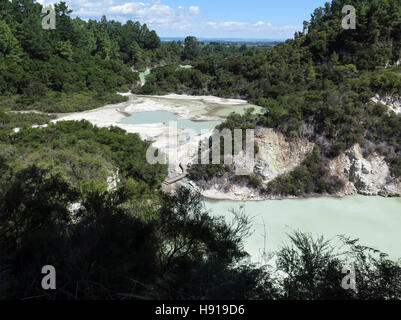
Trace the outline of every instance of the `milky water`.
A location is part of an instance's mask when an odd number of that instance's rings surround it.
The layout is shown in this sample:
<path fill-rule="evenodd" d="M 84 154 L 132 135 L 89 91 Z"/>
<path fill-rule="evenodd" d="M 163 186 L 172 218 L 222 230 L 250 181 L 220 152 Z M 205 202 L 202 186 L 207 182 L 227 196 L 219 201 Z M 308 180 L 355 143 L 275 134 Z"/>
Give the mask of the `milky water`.
<path fill-rule="evenodd" d="M 288 241 L 288 235 L 295 230 L 311 233 L 315 236 L 323 235 L 326 239 L 332 239 L 339 235 L 345 235 L 355 239 L 360 239 L 361 244 L 380 250 L 388 254 L 392 260 L 401 258 L 401 198 L 368 197 L 360 196 L 351 196 L 342 199 L 328 198 L 317 198 L 302 200 L 287 200 L 252 201 L 243 203 L 228 201 L 206 201 L 206 207 L 215 215 L 224 215 L 229 222 L 232 218 L 231 209 L 238 209 L 243 204 L 246 214 L 253 217 L 252 228 L 255 232 L 246 242 L 246 249 L 251 256 L 253 261 L 258 261 L 263 251 L 268 250 L 276 251 Z"/>
<path fill-rule="evenodd" d="M 148 70 L 144 72 L 141 72 L 140 71 L 139 76 L 142 86 L 146 84 L 146 78 L 151 72 L 152 71 Z"/>
<path fill-rule="evenodd" d="M 166 111 L 161 110 L 157 111 L 153 111 L 139 112 L 135 113 L 128 117 L 124 118 L 121 122 L 121 123 L 126 124 L 132 124 L 137 125 L 144 124 L 167 123 L 167 125 L 169 121 L 177 121 L 179 117 L 179 116 L 173 113 Z"/>
<path fill-rule="evenodd" d="M 226 119 L 230 114 L 234 112 L 243 116 L 249 109 L 254 109 L 255 114 L 260 114 L 265 112 L 264 108 L 259 106 L 253 105 L 246 102 L 232 100 L 236 102 L 230 103 L 226 103 L 227 99 L 216 98 L 216 101 L 211 100 L 204 97 L 188 96 L 178 96 L 174 97 L 168 96 L 158 96 L 136 95 L 133 98 L 133 102 L 138 103 L 148 102 L 151 104 L 159 104 L 169 108 L 181 108 L 189 111 L 191 117 L 204 117 L 221 120 Z"/>
<path fill-rule="evenodd" d="M 177 122 L 177 129 L 191 129 L 195 131 L 200 134 L 202 130 L 209 130 L 214 129 L 217 125 L 221 124 L 221 121 L 195 121 L 183 119 L 179 119 L 180 116 L 168 111 L 158 110 L 160 111 L 137 112 L 128 117 L 124 118 L 121 122 L 123 124 L 131 124 L 135 125 L 146 124 L 153 124 L 162 123 L 165 125 L 169 125 L 170 122 Z"/>
<path fill-rule="evenodd" d="M 253 217 L 253 234 L 246 242 L 246 249 L 252 255 L 252 260 L 257 261 L 264 250 L 279 250 L 288 240 L 288 235 L 295 230 L 311 233 L 315 236 L 323 235 L 327 239 L 335 238 L 338 234 L 360 239 L 361 244 L 375 248 L 389 254 L 390 258 L 395 259 L 401 258 L 401 198 L 391 198 L 352 196 L 341 199 L 329 198 L 317 198 L 302 200 L 263 201 L 236 202 L 226 201 L 206 201 L 206 206 L 214 215 L 224 215 L 229 221 L 232 216 L 229 209 L 238 209 L 240 205 L 244 205 L 246 213 Z M 177 121 L 179 128 L 184 129 L 189 128 L 197 131 L 201 128 L 214 128 L 219 122 L 205 121 L 201 122 L 188 120 L 180 120 L 178 115 L 167 111 L 136 112 L 122 121 L 122 123 L 140 124 L 159 123 L 168 123 L 168 121 Z M 197 101 L 186 101 L 192 112 L 198 114 L 217 112 L 221 115 L 222 111 L 228 114 L 234 110 L 237 111 L 239 106 L 219 106 L 211 110 L 207 110 L 208 105 L 201 99 Z M 184 103 L 178 100 L 157 98 L 157 101 L 174 106 Z"/>

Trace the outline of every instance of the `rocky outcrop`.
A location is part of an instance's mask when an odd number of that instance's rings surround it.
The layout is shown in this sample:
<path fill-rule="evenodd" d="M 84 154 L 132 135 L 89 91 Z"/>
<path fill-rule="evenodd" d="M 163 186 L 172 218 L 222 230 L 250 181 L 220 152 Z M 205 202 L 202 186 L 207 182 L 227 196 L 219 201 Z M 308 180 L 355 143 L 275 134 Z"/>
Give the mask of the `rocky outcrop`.
<path fill-rule="evenodd" d="M 390 196 L 401 196 L 401 181 L 392 177 L 390 169 L 384 157 L 375 152 L 365 157 L 359 144 L 354 146 L 328 163 L 328 168 L 331 176 L 336 176 L 344 182 L 344 188 L 333 196 L 343 196 L 356 194 Z M 259 151 L 255 159 L 254 173 L 262 179 L 264 185 L 273 180 L 280 175 L 290 172 L 302 163 L 307 156 L 314 148 L 315 144 L 305 139 L 296 138 L 290 141 L 286 140 L 285 136 L 271 129 L 261 128 L 255 131 L 255 141 L 259 147 Z M 207 198 L 230 200 L 254 200 L 277 199 L 273 196 L 261 195 L 258 191 L 247 186 L 246 183 L 234 182 L 229 173 L 221 177 L 216 178 L 204 183 L 190 183 Z M 242 156 L 241 154 L 241 162 L 247 161 Z"/>
<path fill-rule="evenodd" d="M 396 113 L 401 113 L 401 96 L 399 95 L 385 94 L 377 94 L 370 100 L 376 104 L 380 103 L 386 105 L 388 108 Z"/>
<path fill-rule="evenodd" d="M 332 174 L 342 179 L 345 185 L 345 186 L 340 195 L 349 195 L 358 193 L 368 195 L 397 196 L 401 195 L 401 181 L 392 177 L 390 169 L 384 157 L 376 153 L 370 154 L 369 156 L 365 157 L 359 145 L 354 145 L 351 149 L 337 157 L 329 163 L 329 168 Z"/>
<path fill-rule="evenodd" d="M 255 142 L 259 147 L 259 151 L 256 157 L 255 173 L 259 174 L 262 178 L 263 182 L 267 183 L 273 180 L 277 177 L 287 172 L 291 171 L 301 164 L 306 157 L 314 148 L 315 144 L 305 139 L 295 138 L 290 141 L 286 140 L 284 135 L 273 130 L 274 129 L 260 128 L 255 133 Z"/>
<path fill-rule="evenodd" d="M 292 141 L 287 140 L 283 134 L 267 128 L 258 128 L 255 132 L 255 143 L 260 148 L 254 160 L 254 173 L 261 178 L 264 185 L 281 175 L 290 172 L 302 163 L 306 157 L 313 149 L 315 144 L 306 139 L 296 138 L 290 140 Z M 232 172 L 221 177 L 215 178 L 205 183 L 196 183 L 197 187 L 202 194 L 208 198 L 230 200 L 262 200 L 267 198 L 266 195 L 262 195 L 256 190 L 249 187 L 244 183 L 237 182 L 233 183 Z M 242 153 L 234 158 L 234 162 L 236 166 L 243 166 L 247 161 L 247 157 Z"/>

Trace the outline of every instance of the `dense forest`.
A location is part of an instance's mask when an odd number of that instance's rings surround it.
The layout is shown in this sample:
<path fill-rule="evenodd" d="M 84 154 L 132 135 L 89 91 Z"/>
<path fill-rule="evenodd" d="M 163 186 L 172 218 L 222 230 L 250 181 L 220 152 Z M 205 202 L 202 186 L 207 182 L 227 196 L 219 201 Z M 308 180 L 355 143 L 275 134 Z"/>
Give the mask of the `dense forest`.
<path fill-rule="evenodd" d="M 57 26 L 55 30 L 42 28 L 42 20 L 44 16 L 41 5 L 30 0 L 0 0 L 0 96 L 0 109 L 25 110 L 31 109 L 57 113 L 87 110 L 102 106 L 107 103 L 117 103 L 126 100 L 115 91 L 125 92 L 136 86 L 139 80 L 137 71 L 143 71 L 150 67 L 177 64 L 190 61 L 215 53 L 222 57 L 226 56 L 233 52 L 243 51 L 245 46 L 238 47 L 234 46 L 230 47 L 220 43 L 212 43 L 201 46 L 194 37 L 189 37 L 183 42 L 162 42 L 155 31 L 149 30 L 146 24 L 142 24 L 130 20 L 123 24 L 113 20 L 109 22 L 105 16 L 99 21 L 91 20 L 87 22 L 79 18 L 71 19 L 71 11 L 64 1 L 55 5 Z"/>
<path fill-rule="evenodd" d="M 401 264 L 387 259 L 386 255 L 361 245 L 354 239 L 340 238 L 344 244 L 340 253 L 331 241 L 298 232 L 291 235 L 287 244 L 277 253 L 264 252 L 266 261 L 262 266 L 248 263 L 243 241 L 250 233 L 249 219 L 242 211 L 236 212 L 236 218 L 228 225 L 223 218 L 214 218 L 205 210 L 201 197 L 185 188 L 179 189 L 175 195 L 159 194 L 158 202 L 132 203 L 133 189 L 125 185 L 112 192 L 92 191 L 72 214 L 69 204 L 79 200 L 79 192 L 59 175 L 54 175 L 33 165 L 0 180 L 0 299 L 125 299 L 139 300 L 158 299 L 198 300 L 223 299 L 248 299 L 252 300 L 279 299 L 303 300 L 338 299 L 401 299 Z M 57 290 L 43 291 L 40 285 L 42 275 L 39 270 L 50 261 L 57 269 Z M 343 277 L 342 268 L 350 264 L 354 265 L 358 282 L 357 291 L 343 289 L 341 285 Z M 273 256 L 277 260 L 276 266 L 267 263 Z M 0 170 L 4 170 L 6 166 L 0 157 Z"/>
<path fill-rule="evenodd" d="M 400 177 L 401 149 L 401 116 L 396 114 L 383 105 L 374 104 L 370 99 L 377 94 L 401 95 L 401 67 L 397 66 L 401 58 L 401 3 L 396 0 L 345 1 L 335 0 L 321 8 L 315 10 L 305 32 L 296 34 L 294 38 L 277 45 L 273 49 L 260 52 L 249 51 L 226 58 L 213 56 L 202 59 L 194 65 L 194 69 L 184 77 L 181 70 L 174 70 L 172 74 L 164 74 L 165 78 L 177 80 L 171 82 L 172 88 L 187 88 L 190 93 L 212 94 L 224 97 L 243 98 L 266 108 L 265 114 L 256 117 L 251 115 L 246 119 L 242 118 L 240 122 L 247 122 L 252 125 L 274 128 L 282 132 L 290 139 L 294 137 L 303 137 L 317 143 L 324 162 L 337 156 L 358 142 L 367 154 L 377 151 L 386 157 L 395 177 Z M 341 9 L 345 4 L 354 6 L 358 14 L 356 30 L 345 30 L 341 28 L 342 16 Z M 165 82 L 156 76 L 162 72 L 167 73 L 167 69 L 156 71 L 155 76 L 141 89 L 150 92 L 149 88 L 164 88 Z M 193 166 L 192 177 L 201 177 L 208 179 L 209 172 L 219 171 L 209 166 L 209 171 L 200 166 Z M 290 179 L 284 178 L 288 183 L 279 194 L 287 194 L 296 189 L 296 185 L 292 184 Z M 238 116 L 234 116 L 220 127 L 230 127 L 238 120 Z M 317 188 L 318 193 L 325 193 L 327 188 Z M 275 187 L 269 191 L 274 193 L 279 190 Z M 283 178 L 278 182 L 283 186 Z M 192 86 L 186 85 L 189 80 Z"/>
<path fill-rule="evenodd" d="M 200 195 L 182 187 L 174 194 L 164 194 L 159 188 L 167 175 L 167 166 L 147 164 L 145 156 L 150 143 L 119 128 L 99 128 L 86 121 L 66 121 L 52 124 L 53 114 L 88 109 L 125 100 L 115 92 L 128 90 L 145 94 L 174 92 L 212 94 L 224 97 L 241 97 L 266 108 L 265 114 L 233 115 L 218 128 L 239 128 L 272 127 L 286 134 L 287 138 L 302 136 L 317 142 L 317 147 L 298 169 L 264 187 L 264 191 L 281 194 L 333 192 L 340 185 L 335 177 L 329 177 L 324 162 L 358 141 L 368 151 L 374 148 L 386 155 L 395 175 L 401 176 L 401 118 L 383 106 L 369 103 L 370 98 L 379 92 L 401 93 L 401 68 L 393 66 L 400 57 L 401 6 L 397 0 L 346 1 L 355 6 L 360 14 L 357 30 L 341 31 L 341 9 L 345 1 L 335 0 L 314 12 L 307 32 L 295 34 L 295 38 L 268 49 L 244 46 L 228 46 L 218 43 L 203 44 L 188 36 L 184 42 L 161 42 L 157 34 L 138 22 L 96 21 L 69 17 L 71 12 L 63 1 L 56 5 L 57 27 L 54 31 L 41 28 L 42 6 L 30 0 L 0 0 L 0 299 L 183 299 L 310 299 L 401 299 L 401 264 L 388 259 L 385 254 L 362 246 L 355 240 L 342 237 L 343 249 L 340 253 L 331 241 L 296 232 L 290 236 L 286 245 L 276 253 L 264 252 L 264 264 L 256 265 L 249 262 L 243 243 L 252 231 L 248 213 L 238 210 L 232 223 L 208 214 Z M 57 268 L 57 291 L 41 290 L 41 268 L 49 263 Z M 342 269 L 345 264 L 355 265 L 358 291 L 341 289 Z M 210 165 L 205 167 L 194 166 L 190 174 L 197 179 L 223 174 L 230 168 Z M 138 72 L 154 67 L 144 87 L 138 86 Z M 262 187 L 257 176 L 250 176 L 247 183 L 256 188 Z M 182 64 L 191 64 L 192 69 L 178 68 Z M 43 111 L 24 113 L 16 111 Z"/>
<path fill-rule="evenodd" d="M 139 80 L 137 73 L 130 69 L 143 70 L 148 66 L 158 63 L 164 64 L 176 62 L 182 51 L 177 43 L 162 43 L 156 33 L 138 22 L 128 21 L 124 24 L 114 21 L 109 21 L 104 17 L 99 21 L 91 20 L 87 22 L 79 18 L 72 19 L 69 15 L 71 11 L 64 1 L 55 5 L 57 26 L 55 30 L 42 28 L 42 6 L 30 0 L 14 1 L 0 0 L 0 19 L 0 108 L 23 109 L 34 109 L 49 112 L 68 112 L 95 108 L 108 103 L 116 103 L 125 99 L 116 94 L 116 90 L 127 91 Z"/>

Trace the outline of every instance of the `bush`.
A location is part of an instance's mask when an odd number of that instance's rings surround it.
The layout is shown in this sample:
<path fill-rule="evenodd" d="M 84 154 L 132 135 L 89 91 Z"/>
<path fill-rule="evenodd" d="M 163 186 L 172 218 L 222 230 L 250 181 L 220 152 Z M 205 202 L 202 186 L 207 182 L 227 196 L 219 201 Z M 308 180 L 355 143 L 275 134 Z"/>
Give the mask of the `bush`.
<path fill-rule="evenodd" d="M 285 196 L 291 195 L 296 196 L 325 193 L 332 194 L 343 188 L 343 182 L 339 180 L 339 178 L 329 175 L 329 172 L 318 149 L 314 149 L 312 153 L 306 158 L 302 164 L 291 172 L 287 174 L 280 176 L 273 181 L 268 183 L 266 191 L 270 194 Z"/>

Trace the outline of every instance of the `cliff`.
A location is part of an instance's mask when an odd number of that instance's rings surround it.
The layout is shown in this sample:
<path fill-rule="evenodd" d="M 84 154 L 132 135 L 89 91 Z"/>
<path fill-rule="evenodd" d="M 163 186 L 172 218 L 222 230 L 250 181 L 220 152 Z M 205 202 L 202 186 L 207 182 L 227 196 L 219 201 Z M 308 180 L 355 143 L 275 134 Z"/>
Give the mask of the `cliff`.
<path fill-rule="evenodd" d="M 377 94 L 370 100 L 376 104 L 380 103 L 385 105 L 392 111 L 393 111 L 398 114 L 401 113 L 401 97 L 400 95 L 396 95 L 388 94 L 380 93 L 382 94 Z"/>
<path fill-rule="evenodd" d="M 383 156 L 376 153 L 365 156 L 359 145 L 354 146 L 334 159 L 328 161 L 327 167 L 331 175 L 337 177 L 344 183 L 344 187 L 333 196 L 343 196 L 356 194 L 390 196 L 401 196 L 401 181 L 392 177 L 390 169 Z M 258 128 L 255 133 L 255 141 L 259 147 L 259 151 L 255 159 L 254 173 L 261 179 L 264 186 L 279 176 L 290 172 L 302 163 L 316 145 L 306 139 L 296 138 L 289 140 L 282 134 L 268 128 Z M 216 177 L 207 182 L 190 182 L 190 184 L 199 190 L 205 197 L 213 199 L 236 200 L 253 200 L 278 199 L 277 196 L 262 194 L 259 190 L 251 188 L 240 180 L 236 183 L 232 171 L 221 177 Z M 235 158 L 235 165 L 241 165 L 247 161 L 247 157 L 242 154 Z"/>

